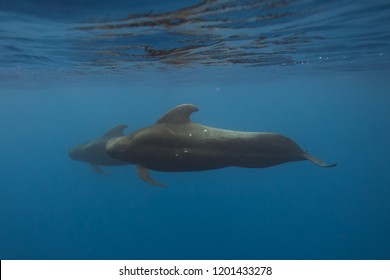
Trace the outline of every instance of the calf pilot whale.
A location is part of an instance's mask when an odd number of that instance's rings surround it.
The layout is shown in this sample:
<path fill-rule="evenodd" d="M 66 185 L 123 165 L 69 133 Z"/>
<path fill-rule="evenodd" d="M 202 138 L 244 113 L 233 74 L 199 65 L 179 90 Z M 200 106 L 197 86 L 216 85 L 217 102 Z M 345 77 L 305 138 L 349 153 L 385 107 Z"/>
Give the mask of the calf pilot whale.
<path fill-rule="evenodd" d="M 110 166 L 114 166 L 125 165 L 129 164 L 129 163 L 110 157 L 106 152 L 106 145 L 107 141 L 116 137 L 124 136 L 123 131 L 128 125 L 117 125 L 106 132 L 100 137 L 96 139 L 83 144 L 78 145 L 70 149 L 69 150 L 69 155 L 72 159 L 82 161 L 89 163 L 95 172 L 105 175 L 110 175 L 100 168 L 99 165 Z"/>
<path fill-rule="evenodd" d="M 294 141 L 285 136 L 279 134 L 266 132 L 245 132 L 214 128 L 195 123 L 190 120 L 190 115 L 199 110 L 196 106 L 189 104 L 183 104 L 175 107 L 162 116 L 154 125 L 134 131 L 127 136 L 123 136 L 111 139 L 107 142 L 106 149 L 107 153 L 113 158 L 133 164 L 136 164 L 139 177 L 148 183 L 158 186 L 165 186 L 150 177 L 149 170 L 168 172 L 197 171 L 223 168 L 231 166 L 253 168 L 263 168 L 289 162 L 307 160 L 321 167 L 332 167 L 337 164 L 328 165 L 323 161 L 302 150 Z"/>

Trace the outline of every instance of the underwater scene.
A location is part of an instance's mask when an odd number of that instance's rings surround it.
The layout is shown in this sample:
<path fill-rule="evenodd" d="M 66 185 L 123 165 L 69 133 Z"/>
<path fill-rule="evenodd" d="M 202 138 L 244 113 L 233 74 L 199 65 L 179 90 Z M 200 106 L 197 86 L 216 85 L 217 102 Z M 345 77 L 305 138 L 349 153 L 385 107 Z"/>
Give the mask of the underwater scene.
<path fill-rule="evenodd" d="M 184 1 L 20 0 L 0 0 L 0 148 L 0 260 L 128 259 L 133 260 L 167 259 L 176 260 L 257 260 L 390 259 L 390 2 L 385 0 L 326 1 L 314 0 L 188 0 Z"/>

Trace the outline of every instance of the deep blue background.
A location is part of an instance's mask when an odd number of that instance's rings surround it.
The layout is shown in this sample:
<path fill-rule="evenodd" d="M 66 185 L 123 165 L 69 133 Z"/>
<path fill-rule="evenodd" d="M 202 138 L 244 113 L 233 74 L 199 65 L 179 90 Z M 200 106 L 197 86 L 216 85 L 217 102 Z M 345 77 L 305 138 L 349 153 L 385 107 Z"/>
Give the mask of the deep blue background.
<path fill-rule="evenodd" d="M 222 13 L 221 19 L 229 18 L 223 29 L 192 26 L 190 22 L 176 30 L 175 26 L 125 30 L 81 30 L 77 28 L 82 21 L 102 17 L 121 18 L 131 13 L 164 12 L 188 6 L 198 1 L 170 1 L 165 6 L 153 0 L 138 6 L 131 1 L 117 1 L 111 8 L 103 1 L 25 1 L 0 1 L 0 210 L 0 259 L 390 259 L 390 143 L 390 100 L 388 79 L 390 66 L 389 6 L 386 1 L 344 1 L 343 6 L 337 1 L 298 1 L 299 5 L 268 7 L 278 15 L 288 15 L 292 11 L 303 12 L 291 17 L 266 18 L 265 25 L 254 26 L 257 21 L 250 21 L 245 28 L 235 19 L 246 18 L 242 11 Z M 156 180 L 166 184 L 168 188 L 158 188 L 147 184 L 137 177 L 134 166 L 103 167 L 111 176 L 97 175 L 87 164 L 71 160 L 67 153 L 70 147 L 101 135 L 112 126 L 123 123 L 129 126 L 125 133 L 153 124 L 164 112 L 181 103 L 191 103 L 199 107 L 192 120 L 209 126 L 244 131 L 265 131 L 281 133 L 293 139 L 304 149 L 329 163 L 338 162 L 337 168 L 323 169 L 306 161 L 286 164 L 266 169 L 229 168 L 204 172 L 171 173 L 151 172 Z M 190 38 L 195 30 L 198 40 L 205 41 L 208 48 L 188 53 L 198 60 L 198 64 L 189 60 L 163 61 L 164 57 L 147 57 L 142 50 L 145 38 L 152 48 L 163 50 L 186 46 L 180 38 Z M 127 44 L 132 47 L 121 58 L 110 52 Z M 212 65 L 205 64 L 205 53 L 217 50 Z M 217 53 L 225 42 L 225 53 Z M 243 39 L 229 35 L 243 33 Z M 267 35 L 257 40 L 258 33 Z M 100 50 L 109 51 L 101 57 Z M 201 13 L 197 18 L 208 19 Z"/>
<path fill-rule="evenodd" d="M 388 158 L 390 157 L 389 140 L 390 114 L 388 107 L 390 102 L 386 87 L 376 79 L 327 77 L 319 79 L 288 79 L 256 85 L 205 85 L 196 87 L 132 88 L 99 87 L 38 89 L 4 93 L 2 97 L 0 118 L 2 122 L 1 191 L 1 203 L 0 258 L 5 259 L 258 259 L 378 259 L 389 258 L 390 247 Z M 338 167 L 331 169 L 322 169 L 308 162 L 293 163 L 266 169 L 241 169 L 237 168 L 195 173 L 152 173 L 156 179 L 170 186 L 163 189 L 148 185 L 138 178 L 133 166 L 106 168 L 113 176 L 98 176 L 85 164 L 73 161 L 67 155 L 67 149 L 73 145 L 102 134 L 105 130 L 118 123 L 128 123 L 129 131 L 151 124 L 172 106 L 184 102 L 199 105 L 200 111 L 193 115 L 193 120 L 207 125 L 239 130 L 280 132 L 293 138 L 305 149 L 329 162 L 338 162 Z"/>

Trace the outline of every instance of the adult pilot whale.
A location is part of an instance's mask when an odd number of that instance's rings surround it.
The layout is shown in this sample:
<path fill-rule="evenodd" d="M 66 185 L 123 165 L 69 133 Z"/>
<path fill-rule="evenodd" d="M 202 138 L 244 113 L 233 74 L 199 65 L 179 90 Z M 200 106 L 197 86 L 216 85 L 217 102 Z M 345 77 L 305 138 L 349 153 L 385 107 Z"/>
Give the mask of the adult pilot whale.
<path fill-rule="evenodd" d="M 82 161 L 89 163 L 95 172 L 105 175 L 110 175 L 99 167 L 101 166 L 99 165 L 110 166 L 128 165 L 129 163 L 119 160 L 113 158 L 109 156 L 106 152 L 106 145 L 107 141 L 116 137 L 124 136 L 123 131 L 128 125 L 117 125 L 107 131 L 100 137 L 83 144 L 78 145 L 74 147 L 69 150 L 69 155 L 72 159 Z"/>
<path fill-rule="evenodd" d="M 148 170 L 152 170 L 169 172 L 196 171 L 216 169 L 232 166 L 254 168 L 268 167 L 288 162 L 308 160 L 322 167 L 332 167 L 337 164 L 328 165 L 323 161 L 305 152 L 293 141 L 287 137 L 276 133 L 260 132 L 242 132 L 209 127 L 190 121 L 190 115 L 199 110 L 196 106 L 189 104 L 183 104 L 175 107 L 162 116 L 154 125 L 140 129 L 126 136 L 115 138 L 108 141 L 106 147 L 107 153 L 113 158 L 137 165 L 137 172 L 140 178 L 149 183 L 158 186 L 165 186 L 150 177 Z"/>

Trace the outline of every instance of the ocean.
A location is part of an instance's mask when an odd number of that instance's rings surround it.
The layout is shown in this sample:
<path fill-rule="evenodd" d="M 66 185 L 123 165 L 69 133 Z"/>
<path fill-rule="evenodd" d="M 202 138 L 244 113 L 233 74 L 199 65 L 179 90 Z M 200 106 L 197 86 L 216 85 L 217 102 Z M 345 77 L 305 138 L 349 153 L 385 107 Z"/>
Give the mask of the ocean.
<path fill-rule="evenodd" d="M 0 259 L 61 259 L 146 259 L 208 259 L 367 260 L 390 259 L 390 83 L 390 2 L 385 0 L 326 1 L 314 0 L 244 0 L 166 1 L 22 0 L 14 1 L 0 0 L 0 121 L 1 125 L 0 188 Z M 167 185 L 164 189 L 148 184 L 139 178 L 134 165 L 100 167 L 110 176 L 98 175 L 87 163 L 70 159 L 68 152 L 71 147 L 99 137 L 115 125 L 126 124 L 125 134 L 152 125 L 172 107 L 185 103 L 196 105 L 200 109 L 190 117 L 195 122 L 209 126 L 233 130 L 281 133 L 293 139 L 305 150 L 329 163 L 338 163 L 335 168 L 321 168 L 307 161 L 292 162 L 268 168 L 242 168 L 234 167 L 198 172 L 149 172 L 154 179 Z"/>

